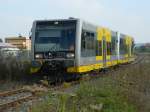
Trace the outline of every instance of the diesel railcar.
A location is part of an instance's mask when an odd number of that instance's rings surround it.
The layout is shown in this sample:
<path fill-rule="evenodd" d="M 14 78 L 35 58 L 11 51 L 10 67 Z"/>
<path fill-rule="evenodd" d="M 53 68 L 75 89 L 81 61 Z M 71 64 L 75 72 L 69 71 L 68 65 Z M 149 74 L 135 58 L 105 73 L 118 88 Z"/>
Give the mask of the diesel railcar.
<path fill-rule="evenodd" d="M 62 71 L 69 74 L 81 74 L 95 70 L 98 70 L 106 68 L 117 65 L 117 64 L 128 63 L 132 61 L 134 61 L 133 49 L 134 45 L 134 41 L 132 37 L 115 31 L 109 29 L 104 27 L 97 26 L 83 20 L 71 18 L 72 19 L 67 19 L 45 20 L 38 20 L 34 21 L 32 28 L 32 33 L 31 37 L 32 45 L 32 65 L 31 72 L 34 73 L 45 73 L 53 75 L 54 71 L 58 72 Z"/>

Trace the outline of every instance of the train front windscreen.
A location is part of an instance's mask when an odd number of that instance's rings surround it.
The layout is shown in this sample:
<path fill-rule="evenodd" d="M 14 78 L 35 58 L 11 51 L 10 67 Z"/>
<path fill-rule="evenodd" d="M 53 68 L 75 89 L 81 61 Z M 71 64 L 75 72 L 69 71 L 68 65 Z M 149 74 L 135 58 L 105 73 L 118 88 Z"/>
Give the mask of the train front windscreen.
<path fill-rule="evenodd" d="M 47 21 L 37 22 L 36 24 L 35 41 L 34 48 L 35 54 L 35 58 L 46 58 L 44 59 L 51 58 L 72 58 L 74 57 L 75 47 L 76 28 L 76 21 L 74 20 L 70 20 L 68 21 Z"/>

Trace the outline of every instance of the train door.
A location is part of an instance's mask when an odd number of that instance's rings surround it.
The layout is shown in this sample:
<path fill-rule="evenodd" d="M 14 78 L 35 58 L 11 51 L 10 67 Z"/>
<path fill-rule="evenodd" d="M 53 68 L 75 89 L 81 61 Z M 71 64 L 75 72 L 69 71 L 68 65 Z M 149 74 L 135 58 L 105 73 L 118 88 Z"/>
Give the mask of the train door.
<path fill-rule="evenodd" d="M 104 36 L 102 39 L 103 52 L 103 67 L 106 67 L 106 63 L 107 59 L 106 61 L 107 51 L 107 47 L 106 38 Z"/>
<path fill-rule="evenodd" d="M 130 55 L 130 48 L 128 35 L 126 38 L 125 36 L 124 42 L 125 40 L 124 45 L 125 43 L 125 49 L 124 47 L 125 51 L 125 57 L 127 60 Z"/>
<path fill-rule="evenodd" d="M 103 29 L 102 28 L 98 28 L 97 30 L 97 34 L 96 47 L 96 61 L 102 61 L 103 60 L 102 57 L 102 40 L 103 34 L 104 36 Z M 101 68 L 103 66 L 101 62 Z"/>
<path fill-rule="evenodd" d="M 127 44 L 128 52 L 128 58 L 129 58 L 131 53 L 129 52 L 131 52 L 131 48 L 130 43 L 128 46 Z"/>

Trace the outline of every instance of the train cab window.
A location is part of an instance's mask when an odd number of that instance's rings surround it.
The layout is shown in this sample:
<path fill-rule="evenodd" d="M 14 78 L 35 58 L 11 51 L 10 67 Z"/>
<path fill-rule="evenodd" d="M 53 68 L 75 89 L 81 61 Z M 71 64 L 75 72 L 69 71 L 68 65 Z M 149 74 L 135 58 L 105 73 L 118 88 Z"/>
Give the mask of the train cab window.
<path fill-rule="evenodd" d="M 111 42 L 107 42 L 107 55 L 111 55 Z"/>
<path fill-rule="evenodd" d="M 95 36 L 95 33 L 94 32 L 86 31 L 83 30 L 82 32 L 81 41 L 81 56 L 86 57 L 91 56 L 95 56 L 95 38 L 94 40 Z"/>

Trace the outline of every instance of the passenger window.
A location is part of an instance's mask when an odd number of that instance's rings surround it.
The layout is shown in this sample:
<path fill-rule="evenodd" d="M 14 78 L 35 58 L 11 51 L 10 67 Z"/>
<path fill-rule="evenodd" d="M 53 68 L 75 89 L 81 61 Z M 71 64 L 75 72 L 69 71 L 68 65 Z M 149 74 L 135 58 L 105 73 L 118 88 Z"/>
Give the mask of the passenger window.
<path fill-rule="evenodd" d="M 134 53 L 134 41 L 132 41 L 131 50 L 131 55 L 135 54 Z"/>
<path fill-rule="evenodd" d="M 86 40 L 85 41 L 86 37 L 86 32 L 84 32 L 82 33 L 81 44 L 81 51 L 85 50 L 86 46 L 85 42 Z"/>
<path fill-rule="evenodd" d="M 107 55 L 111 55 L 111 42 L 107 42 Z"/>
<path fill-rule="evenodd" d="M 126 40 L 123 38 L 121 38 L 120 41 L 120 54 L 125 55 L 123 54 L 128 54 L 128 46 L 126 44 Z"/>
<path fill-rule="evenodd" d="M 102 41 L 96 40 L 96 56 L 102 56 Z"/>
<path fill-rule="evenodd" d="M 117 41 L 117 37 L 116 36 L 112 36 L 111 45 L 111 53 L 112 55 L 116 55 L 117 54 L 116 49 Z"/>
<path fill-rule="evenodd" d="M 95 52 L 95 38 L 94 40 L 95 36 L 95 33 L 94 32 L 86 31 L 83 30 L 82 32 L 81 41 L 81 56 L 86 57 L 91 56 L 95 56 L 96 55 Z"/>

